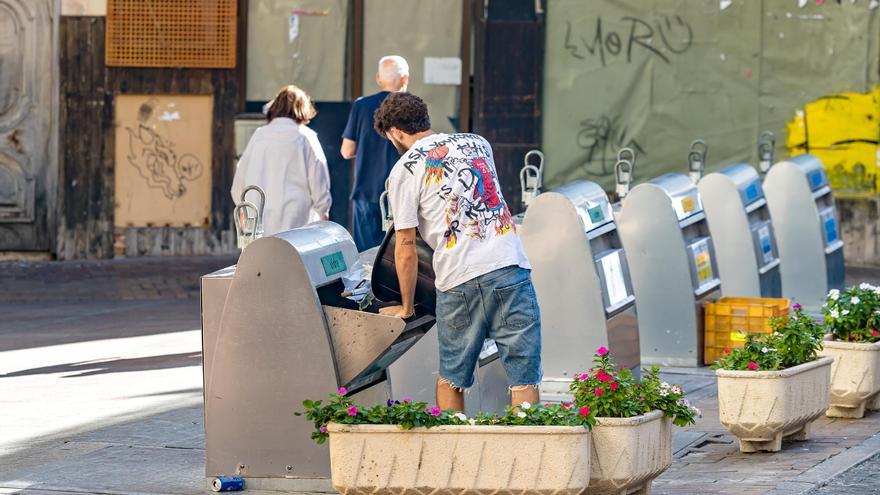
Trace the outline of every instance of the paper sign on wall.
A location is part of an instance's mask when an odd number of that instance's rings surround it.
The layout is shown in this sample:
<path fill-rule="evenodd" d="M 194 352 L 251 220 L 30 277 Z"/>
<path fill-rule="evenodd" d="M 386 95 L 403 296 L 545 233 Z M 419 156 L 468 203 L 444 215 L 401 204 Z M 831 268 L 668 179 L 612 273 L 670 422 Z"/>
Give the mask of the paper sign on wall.
<path fill-rule="evenodd" d="M 115 226 L 134 227 L 169 226 L 174 227 L 207 226 L 210 220 L 212 179 L 211 174 L 212 148 L 213 96 L 209 95 L 116 95 L 115 100 Z"/>
<path fill-rule="evenodd" d="M 424 78 L 425 84 L 444 85 L 460 85 L 462 74 L 462 60 L 457 57 L 426 57 L 424 60 Z"/>

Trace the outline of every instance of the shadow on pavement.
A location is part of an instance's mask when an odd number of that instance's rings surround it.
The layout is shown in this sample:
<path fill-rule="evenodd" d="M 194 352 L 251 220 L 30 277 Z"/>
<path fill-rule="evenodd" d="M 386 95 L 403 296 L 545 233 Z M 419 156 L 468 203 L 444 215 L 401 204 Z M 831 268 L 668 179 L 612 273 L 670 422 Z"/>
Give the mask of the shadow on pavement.
<path fill-rule="evenodd" d="M 17 371 L 6 374 L 0 374 L 0 379 L 24 376 L 61 373 L 77 373 L 65 376 L 62 378 L 76 378 L 111 373 L 157 370 L 201 365 L 201 352 L 184 353 L 136 358 L 78 362 Z M 168 393 L 179 393 L 178 391 Z"/>

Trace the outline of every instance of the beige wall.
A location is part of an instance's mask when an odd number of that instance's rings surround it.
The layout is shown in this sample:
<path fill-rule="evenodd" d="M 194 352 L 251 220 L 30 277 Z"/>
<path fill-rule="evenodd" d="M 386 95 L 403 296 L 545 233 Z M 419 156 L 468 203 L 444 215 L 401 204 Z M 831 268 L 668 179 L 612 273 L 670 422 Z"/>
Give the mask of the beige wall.
<path fill-rule="evenodd" d="M 107 8 L 107 0 L 61 0 L 61 13 L 65 16 L 105 16 Z"/>
<path fill-rule="evenodd" d="M 424 61 L 425 57 L 460 57 L 462 10 L 461 0 L 367 0 L 365 5 L 363 93 L 372 94 L 379 90 L 375 82 L 375 75 L 379 59 L 386 55 L 400 55 L 407 59 L 410 66 L 410 82 L 409 91 L 420 96 L 429 104 L 433 130 L 448 132 L 453 130 L 448 117 L 458 118 L 459 112 L 459 85 L 424 85 L 425 76 Z"/>
<path fill-rule="evenodd" d="M 344 98 L 345 72 L 346 32 L 348 1 L 342 0 L 250 0 L 248 7 L 247 72 L 247 100 L 270 100 L 283 85 L 294 84 L 301 87 L 317 101 L 339 101 Z M 291 31 L 291 10 L 294 6 L 297 10 L 308 11 L 314 15 L 298 14 L 298 31 L 293 37 Z"/>

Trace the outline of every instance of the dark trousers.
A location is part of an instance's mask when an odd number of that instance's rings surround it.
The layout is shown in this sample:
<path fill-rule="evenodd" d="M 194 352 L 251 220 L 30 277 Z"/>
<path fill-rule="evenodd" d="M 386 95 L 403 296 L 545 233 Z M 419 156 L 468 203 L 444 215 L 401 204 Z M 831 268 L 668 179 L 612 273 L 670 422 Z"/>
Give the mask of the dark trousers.
<path fill-rule="evenodd" d="M 384 233 L 382 230 L 382 224 L 381 211 L 378 202 L 373 202 L 365 200 L 352 200 L 353 222 L 352 232 L 355 244 L 360 252 L 379 245 L 384 238 Z"/>

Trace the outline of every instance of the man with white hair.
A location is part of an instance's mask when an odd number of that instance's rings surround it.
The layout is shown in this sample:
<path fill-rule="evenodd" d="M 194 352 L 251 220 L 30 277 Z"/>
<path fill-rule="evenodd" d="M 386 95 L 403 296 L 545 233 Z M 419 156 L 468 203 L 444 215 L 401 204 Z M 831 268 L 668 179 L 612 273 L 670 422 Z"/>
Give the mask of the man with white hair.
<path fill-rule="evenodd" d="M 375 112 L 388 95 L 393 92 L 406 91 L 409 80 L 409 66 L 403 57 L 392 55 L 383 57 L 379 61 L 376 81 L 381 90 L 377 93 L 359 98 L 354 102 L 347 125 L 343 134 L 341 153 L 345 159 L 355 159 L 354 182 L 350 198 L 352 202 L 353 223 L 352 234 L 358 250 L 362 251 L 378 245 L 382 242 L 383 236 L 381 228 L 382 221 L 378 198 L 384 189 L 386 180 L 399 155 L 392 143 L 377 134 L 373 127 Z"/>

